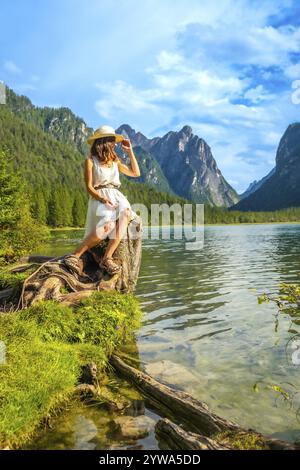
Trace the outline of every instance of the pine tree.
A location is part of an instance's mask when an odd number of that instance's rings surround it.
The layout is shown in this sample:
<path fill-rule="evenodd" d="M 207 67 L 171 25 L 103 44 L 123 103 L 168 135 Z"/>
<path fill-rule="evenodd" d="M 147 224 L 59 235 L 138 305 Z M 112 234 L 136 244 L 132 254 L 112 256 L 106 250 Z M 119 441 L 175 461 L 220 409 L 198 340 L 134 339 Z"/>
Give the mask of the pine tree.
<path fill-rule="evenodd" d="M 84 226 L 86 217 L 87 204 L 87 200 L 88 199 L 83 196 L 82 192 L 76 191 L 75 193 L 73 205 L 72 210 L 73 223 L 72 225 L 76 227 L 80 227 Z"/>
<path fill-rule="evenodd" d="M 36 191 L 32 191 L 31 198 L 31 213 L 33 218 L 42 224 L 46 224 L 47 220 L 47 205 L 44 194 L 43 193 L 40 188 L 35 190 Z"/>
<path fill-rule="evenodd" d="M 30 194 L 18 172 L 13 169 L 13 159 L 8 157 L 3 151 L 0 151 L 0 263 L 14 260 L 19 256 L 28 252 L 32 252 L 41 242 L 45 240 L 49 233 L 45 226 L 39 224 L 33 220 L 30 210 Z"/>
<path fill-rule="evenodd" d="M 53 193 L 51 194 L 50 199 L 48 205 L 48 218 L 47 223 L 52 226 L 55 227 L 64 226 L 64 214 L 62 197 L 58 187 L 55 186 L 54 189 Z"/>

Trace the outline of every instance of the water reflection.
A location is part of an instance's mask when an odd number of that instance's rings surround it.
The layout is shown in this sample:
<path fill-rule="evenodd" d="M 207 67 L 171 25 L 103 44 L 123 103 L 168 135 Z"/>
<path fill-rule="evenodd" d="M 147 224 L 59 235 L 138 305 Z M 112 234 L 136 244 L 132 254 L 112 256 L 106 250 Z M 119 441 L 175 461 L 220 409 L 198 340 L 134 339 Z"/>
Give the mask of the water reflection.
<path fill-rule="evenodd" d="M 274 327 L 278 313 L 275 305 L 267 304 L 258 305 L 257 296 L 264 292 L 277 292 L 280 281 L 299 283 L 300 225 L 263 225 L 205 227 L 205 248 L 198 253 L 186 252 L 179 241 L 160 242 L 149 241 L 144 247 L 142 268 L 136 292 L 141 299 L 145 316 L 138 343 L 141 358 L 147 363 L 162 360 L 170 360 L 190 369 L 198 376 L 198 383 L 192 390 L 193 394 L 230 419 L 234 419 L 243 425 L 254 427 L 266 433 L 280 435 L 285 438 L 294 439 L 300 426 L 293 411 L 280 402 L 275 409 L 275 395 L 269 392 L 253 393 L 253 384 L 260 379 L 274 383 L 290 381 L 300 388 L 299 372 L 287 364 L 284 352 L 286 343 L 290 336 L 290 321 L 287 315 L 281 314 L 280 327 L 276 332 Z"/>

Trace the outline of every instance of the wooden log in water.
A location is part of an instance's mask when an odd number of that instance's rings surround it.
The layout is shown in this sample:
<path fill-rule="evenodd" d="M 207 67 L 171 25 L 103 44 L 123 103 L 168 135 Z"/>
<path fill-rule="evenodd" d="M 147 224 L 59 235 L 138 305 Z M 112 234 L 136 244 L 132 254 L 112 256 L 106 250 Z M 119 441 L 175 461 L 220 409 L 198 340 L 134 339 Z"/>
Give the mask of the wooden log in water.
<path fill-rule="evenodd" d="M 228 434 L 229 440 L 234 440 L 235 436 L 241 440 L 257 443 L 260 448 L 264 448 L 272 450 L 296 450 L 298 446 L 281 440 L 269 438 L 251 429 L 244 429 L 238 425 L 217 415 L 211 411 L 205 403 L 196 399 L 186 392 L 175 390 L 168 386 L 160 383 L 152 377 L 145 373 L 127 364 L 119 357 L 114 353 L 109 360 L 111 364 L 119 374 L 132 382 L 137 387 L 160 414 L 172 420 L 178 422 L 190 431 L 195 432 L 201 436 L 211 437 L 214 441 L 216 435 Z M 227 446 L 221 440 L 217 441 L 219 444 Z"/>
<path fill-rule="evenodd" d="M 186 431 L 180 426 L 174 423 L 168 419 L 166 418 L 158 420 L 155 426 L 155 432 L 157 437 L 159 441 L 167 444 L 168 449 L 173 450 L 229 450 L 230 448 L 208 437 L 194 433 Z"/>
<path fill-rule="evenodd" d="M 174 417 L 189 424 L 191 428 L 198 430 L 200 429 L 202 434 L 208 436 L 228 429 L 233 430 L 238 429 L 237 425 L 229 421 L 218 416 L 209 410 L 206 404 L 196 399 L 184 391 L 175 390 L 166 385 L 160 383 L 149 375 L 133 367 L 128 365 L 117 355 L 113 354 L 110 359 L 111 365 L 115 368 L 117 372 L 133 382 L 155 405 L 163 409 L 166 414 L 169 410 L 169 417 Z"/>

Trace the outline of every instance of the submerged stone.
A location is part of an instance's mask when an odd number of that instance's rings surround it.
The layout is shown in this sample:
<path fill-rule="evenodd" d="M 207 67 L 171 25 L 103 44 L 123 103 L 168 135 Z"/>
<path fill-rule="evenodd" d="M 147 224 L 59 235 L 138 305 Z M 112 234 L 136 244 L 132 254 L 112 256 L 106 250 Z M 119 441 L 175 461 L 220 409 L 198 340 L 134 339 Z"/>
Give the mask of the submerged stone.
<path fill-rule="evenodd" d="M 155 421 L 149 417 L 144 415 L 141 415 L 136 417 L 128 416 L 122 416 L 115 418 L 113 422 L 117 427 L 118 432 L 121 434 L 122 438 L 139 439 L 147 436 L 155 424 Z"/>
<path fill-rule="evenodd" d="M 145 372 L 150 375 L 157 380 L 167 385 L 171 385 L 181 387 L 186 390 L 192 387 L 199 385 L 199 379 L 191 372 L 187 368 L 180 364 L 173 362 L 169 360 L 163 360 L 148 364 L 145 367 Z"/>

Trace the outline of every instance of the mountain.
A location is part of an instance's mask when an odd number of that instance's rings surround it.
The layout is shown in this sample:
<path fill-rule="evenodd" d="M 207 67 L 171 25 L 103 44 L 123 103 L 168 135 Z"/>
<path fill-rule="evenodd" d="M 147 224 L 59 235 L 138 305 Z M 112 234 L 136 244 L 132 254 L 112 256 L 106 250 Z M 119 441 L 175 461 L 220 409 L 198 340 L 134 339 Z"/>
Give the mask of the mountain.
<path fill-rule="evenodd" d="M 86 142 L 87 137 L 93 132 L 93 129 L 86 126 L 84 120 L 76 116 L 69 108 L 63 107 L 59 108 L 41 107 L 35 107 L 26 96 L 18 96 L 14 91 L 7 87 L 6 90 L 6 104 L 11 111 L 17 116 L 21 118 L 28 123 L 31 123 L 43 131 L 48 133 L 64 144 L 69 144 L 81 153 L 86 154 L 89 147 Z"/>
<path fill-rule="evenodd" d="M 134 146 L 134 152 L 136 157 L 139 164 L 141 175 L 139 178 L 135 178 L 134 182 L 146 183 L 148 186 L 156 188 L 159 191 L 167 192 L 172 194 L 173 193 L 166 178 L 161 169 L 159 164 L 156 160 L 151 154 L 147 152 L 140 146 Z M 128 157 L 125 159 L 128 165 L 130 162 Z"/>
<path fill-rule="evenodd" d="M 143 148 L 146 152 L 150 151 L 151 147 L 161 138 L 157 137 L 154 138 L 150 139 L 149 139 L 140 132 L 137 132 L 127 124 L 123 124 L 116 129 L 116 132 L 121 134 L 130 139 L 131 142 L 134 147 L 139 146 Z"/>
<path fill-rule="evenodd" d="M 250 184 L 246 191 L 239 195 L 240 199 L 241 200 L 247 197 L 261 187 L 275 172 L 275 168 L 273 168 L 266 176 L 259 180 L 260 181 L 255 180 L 251 183 Z"/>
<path fill-rule="evenodd" d="M 270 211 L 300 206 L 300 122 L 289 125 L 281 139 L 276 154 L 276 165 L 273 174 L 267 178 L 261 186 L 253 193 L 232 207 L 233 210 L 252 211 Z"/>
<path fill-rule="evenodd" d="M 222 175 L 218 168 L 209 146 L 203 139 L 193 134 L 191 127 L 186 125 L 178 132 L 171 131 L 160 138 L 147 139 L 142 133 L 136 133 L 129 125 L 122 125 L 116 130 L 121 133 L 125 132 L 131 140 L 134 146 L 139 145 L 152 154 L 160 165 L 161 169 L 167 180 L 172 191 L 176 194 L 196 202 L 207 203 L 218 206 L 224 206 L 228 207 L 237 202 L 239 198 L 236 192 L 228 183 Z"/>
<path fill-rule="evenodd" d="M 27 189 L 33 216 L 39 221 L 54 226 L 84 226 L 88 196 L 84 183 L 83 172 L 83 165 L 84 157 L 76 148 L 75 142 L 71 143 L 63 143 L 51 133 L 43 131 L 42 108 L 35 109 L 28 98 L 15 95 L 13 104 L 0 105 L 0 150 L 5 151 L 7 158 L 12 159 L 15 169 L 27 183 Z M 175 203 L 184 204 L 186 200 L 170 194 L 161 192 L 145 183 L 134 183 L 123 177 L 122 182 L 122 191 L 129 199 L 131 203 L 138 203 L 145 204 L 149 209 L 152 202 L 157 204 L 164 202 L 171 205 Z M 147 156 L 142 156 L 145 151 L 141 150 L 141 158 L 147 166 Z M 157 165 L 157 175 L 159 175 L 159 166 L 154 160 L 153 165 Z M 154 182 L 156 174 L 152 174 Z"/>
<path fill-rule="evenodd" d="M 238 196 L 232 187 L 226 181 L 219 170 L 213 157 L 210 148 L 205 141 L 192 133 L 192 129 L 188 126 L 184 126 L 180 132 L 169 132 L 165 136 L 149 139 L 140 132 L 137 132 L 126 123 L 115 130 L 130 138 L 141 164 L 141 177 L 137 179 L 130 179 L 133 183 L 142 182 L 154 187 L 160 191 L 168 192 L 196 202 L 203 202 L 218 206 L 230 206 L 238 201 Z M 89 147 L 86 142 L 87 136 L 93 132 L 82 119 L 74 115 L 69 108 L 52 108 L 46 107 L 42 108 L 34 106 L 27 97 L 15 94 L 11 89 L 7 88 L 7 106 L 15 116 L 32 125 L 51 136 L 64 145 L 68 145 L 81 154 L 87 154 Z"/>
<path fill-rule="evenodd" d="M 84 155 L 88 152 L 89 148 L 86 142 L 87 137 L 93 132 L 93 129 L 88 127 L 82 118 L 76 117 L 70 109 L 65 107 L 57 108 L 44 107 L 44 108 L 34 106 L 26 96 L 19 96 L 12 90 L 7 87 L 6 98 L 6 104 L 13 113 L 28 123 L 31 123 L 40 129 L 49 134 L 62 143 L 71 145 L 77 151 Z M 172 193 L 171 189 L 166 178 L 163 174 L 158 163 L 153 156 L 147 153 L 147 149 L 151 147 L 151 142 L 155 142 L 155 139 L 149 140 L 139 132 L 136 133 L 126 124 L 122 126 L 122 134 L 134 141 L 134 145 L 139 146 L 135 148 L 140 165 L 141 173 L 141 177 L 137 179 L 130 179 L 133 183 L 140 182 L 144 182 L 155 188 L 159 191 L 164 191 Z M 133 132 L 135 135 L 133 139 Z"/>

